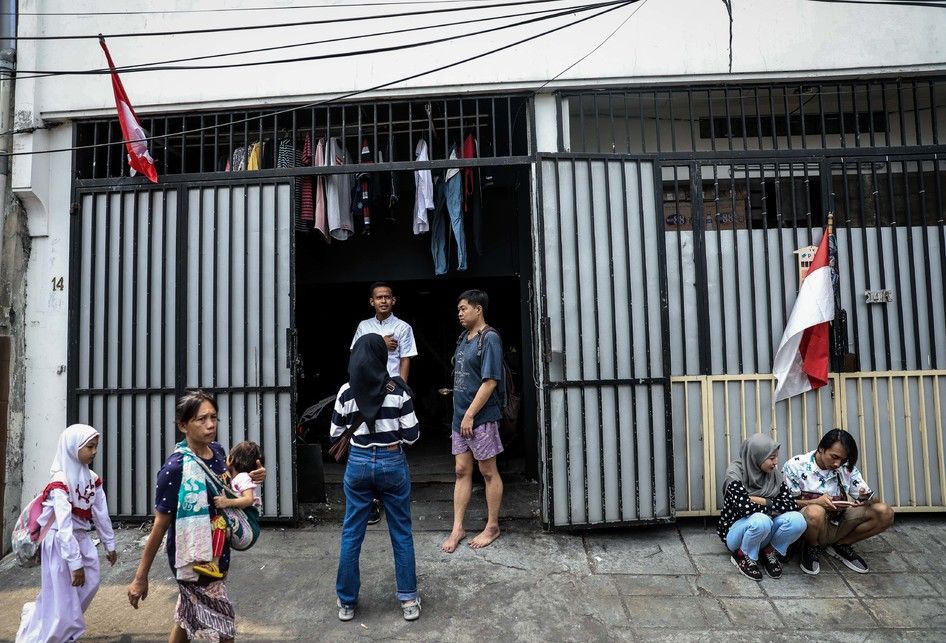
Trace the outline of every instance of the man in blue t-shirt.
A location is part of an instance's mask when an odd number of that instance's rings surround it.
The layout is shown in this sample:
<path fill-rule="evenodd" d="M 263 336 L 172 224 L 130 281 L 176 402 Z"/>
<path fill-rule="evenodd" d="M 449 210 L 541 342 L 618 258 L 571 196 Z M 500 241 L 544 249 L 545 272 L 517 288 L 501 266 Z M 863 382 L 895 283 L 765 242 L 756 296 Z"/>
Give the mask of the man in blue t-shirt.
<path fill-rule="evenodd" d="M 498 396 L 499 386 L 503 384 L 503 349 L 499 333 L 487 325 L 485 317 L 488 306 L 488 295 L 481 290 L 467 290 L 457 300 L 458 319 L 465 331 L 458 340 L 454 358 L 452 450 L 456 463 L 456 478 L 454 498 L 454 521 L 451 534 L 442 545 L 442 551 L 452 553 L 466 536 L 463 520 L 471 496 L 473 464 L 475 460 L 484 479 L 488 513 L 486 528 L 469 543 L 473 549 L 489 546 L 500 534 L 498 519 L 503 490 L 503 484 L 496 466 L 496 457 L 503 449 L 499 432 L 499 423 L 502 417 Z"/>

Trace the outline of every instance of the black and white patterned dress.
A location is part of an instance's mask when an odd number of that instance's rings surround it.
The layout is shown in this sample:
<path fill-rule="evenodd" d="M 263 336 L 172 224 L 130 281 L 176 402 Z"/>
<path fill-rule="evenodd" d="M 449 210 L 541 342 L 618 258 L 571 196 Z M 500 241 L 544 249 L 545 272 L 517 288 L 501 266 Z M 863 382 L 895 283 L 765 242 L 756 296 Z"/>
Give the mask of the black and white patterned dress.
<path fill-rule="evenodd" d="M 753 502 L 744 485 L 738 481 L 728 483 L 724 496 L 724 506 L 720 515 L 717 532 L 721 539 L 725 542 L 730 528 L 736 521 L 755 513 L 765 513 L 770 516 L 775 516 L 798 509 L 794 498 L 786 485 L 782 484 L 777 496 L 767 499 L 768 504 L 764 506 Z"/>

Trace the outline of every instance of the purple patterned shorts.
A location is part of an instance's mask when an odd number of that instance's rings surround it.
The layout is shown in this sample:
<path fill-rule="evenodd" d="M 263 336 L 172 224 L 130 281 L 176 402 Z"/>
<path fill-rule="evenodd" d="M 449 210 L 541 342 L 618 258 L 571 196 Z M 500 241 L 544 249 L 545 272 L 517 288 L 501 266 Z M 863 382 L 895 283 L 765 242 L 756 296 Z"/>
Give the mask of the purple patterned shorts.
<path fill-rule="evenodd" d="M 452 431 L 452 454 L 456 456 L 470 450 L 475 460 L 482 461 L 495 457 L 504 450 L 500 438 L 498 421 L 492 421 L 473 427 L 473 438 L 464 438 L 459 431 Z"/>

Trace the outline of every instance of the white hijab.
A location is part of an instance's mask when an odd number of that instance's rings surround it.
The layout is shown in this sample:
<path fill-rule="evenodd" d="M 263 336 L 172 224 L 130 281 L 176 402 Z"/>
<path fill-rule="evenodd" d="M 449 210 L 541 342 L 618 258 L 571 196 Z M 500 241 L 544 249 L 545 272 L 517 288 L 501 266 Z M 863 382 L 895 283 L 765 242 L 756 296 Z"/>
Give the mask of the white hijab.
<path fill-rule="evenodd" d="M 79 509 L 90 509 L 95 495 L 95 482 L 97 477 L 88 466 L 80 462 L 78 458 L 78 451 L 93 438 L 100 435 L 92 426 L 81 424 L 75 424 L 66 428 L 60 436 L 56 455 L 52 463 L 50 471 L 53 480 L 64 483 L 68 490 L 69 499 L 73 507 Z"/>

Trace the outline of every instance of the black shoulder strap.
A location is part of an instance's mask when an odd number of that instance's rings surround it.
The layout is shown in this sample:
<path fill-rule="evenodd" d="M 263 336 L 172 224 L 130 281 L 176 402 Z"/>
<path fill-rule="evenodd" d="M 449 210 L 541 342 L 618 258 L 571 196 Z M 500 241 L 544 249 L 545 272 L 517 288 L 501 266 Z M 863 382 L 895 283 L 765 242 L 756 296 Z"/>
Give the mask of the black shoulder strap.
<path fill-rule="evenodd" d="M 477 356 L 481 357 L 482 355 L 485 339 L 486 334 L 490 332 L 497 333 L 498 335 L 498 331 L 494 328 L 488 325 L 486 325 L 478 334 Z"/>
<path fill-rule="evenodd" d="M 355 431 L 359 428 L 362 423 L 365 423 L 365 418 L 363 414 L 359 411 L 357 411 L 354 416 L 353 420 L 349 426 L 350 435 L 354 435 Z M 372 432 L 370 426 L 368 426 L 369 432 Z"/>

